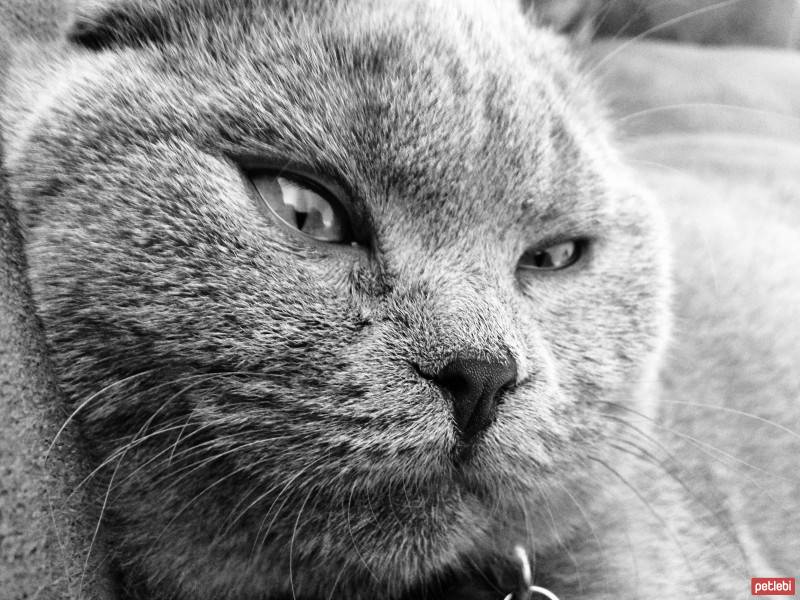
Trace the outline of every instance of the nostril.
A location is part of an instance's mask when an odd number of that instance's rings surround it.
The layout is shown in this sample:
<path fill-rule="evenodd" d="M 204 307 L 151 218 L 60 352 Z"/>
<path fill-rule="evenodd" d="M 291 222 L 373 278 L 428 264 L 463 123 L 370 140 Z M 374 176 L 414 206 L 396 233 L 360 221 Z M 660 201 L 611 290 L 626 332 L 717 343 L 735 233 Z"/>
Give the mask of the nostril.
<path fill-rule="evenodd" d="M 433 381 L 446 390 L 455 398 L 461 398 L 471 393 L 470 383 L 465 376 L 458 372 L 450 372 L 445 375 L 441 375 L 433 378 Z"/>
<path fill-rule="evenodd" d="M 496 408 L 502 391 L 515 383 L 517 374 L 516 361 L 509 355 L 501 358 L 477 359 L 462 355 L 458 355 L 437 373 L 430 378 L 447 393 L 453 404 L 453 417 L 456 425 L 465 441 L 469 441 L 493 422 Z"/>

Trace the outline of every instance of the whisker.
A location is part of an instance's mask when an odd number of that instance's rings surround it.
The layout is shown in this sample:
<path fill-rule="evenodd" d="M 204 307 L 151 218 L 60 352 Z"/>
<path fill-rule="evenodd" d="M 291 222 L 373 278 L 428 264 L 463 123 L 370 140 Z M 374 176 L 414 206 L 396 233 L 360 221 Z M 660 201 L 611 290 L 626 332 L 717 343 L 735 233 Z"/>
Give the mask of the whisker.
<path fill-rule="evenodd" d="M 115 387 L 126 383 L 137 378 L 156 372 L 159 369 L 149 369 L 149 370 L 138 373 L 122 379 L 108 385 L 91 395 L 76 408 L 72 412 L 58 430 L 44 455 L 44 462 L 46 463 L 55 445 L 65 429 L 72 421 L 77 414 L 102 394 Z"/>
<path fill-rule="evenodd" d="M 156 463 L 160 457 L 174 449 L 174 444 L 161 450 L 148 459 L 127 475 L 124 479 L 119 482 L 119 485 L 126 483 L 147 467 L 154 466 L 153 472 L 170 467 L 175 456 L 181 457 L 198 450 L 207 446 L 213 446 L 219 439 L 227 439 L 228 435 L 223 437 L 212 440 L 207 440 L 186 448 L 176 454 L 172 453 L 166 460 Z M 211 426 L 204 424 L 188 434 L 182 440 L 187 441 L 195 436 L 204 433 Z M 183 429 L 184 425 L 177 425 L 170 430 Z M 190 468 L 198 463 L 193 463 L 183 468 Z M 176 474 L 182 471 L 177 469 L 171 473 Z"/>
<path fill-rule="evenodd" d="M 746 106 L 721 103 L 703 102 L 688 102 L 686 103 L 679 103 L 650 107 L 620 116 L 614 119 L 614 122 L 619 125 L 623 125 L 630 121 L 641 117 L 664 112 L 675 111 L 689 109 L 702 109 L 727 110 L 762 116 L 777 117 L 793 123 L 800 124 L 800 118 L 791 114 L 767 110 Z"/>
<path fill-rule="evenodd" d="M 532 581 L 535 581 L 537 564 L 536 553 L 536 542 L 532 523 L 527 504 L 524 499 L 518 497 L 517 499 L 523 514 L 523 518 L 526 534 L 526 543 L 531 552 L 530 569 L 531 567 L 531 577 Z"/>
<path fill-rule="evenodd" d="M 297 517 L 295 521 L 291 538 L 289 549 L 289 566 L 288 564 L 290 586 L 293 600 L 296 600 L 296 597 L 293 574 L 293 549 L 296 536 L 299 529 L 299 523 L 304 509 L 314 490 L 313 486 L 309 491 L 300 507 Z"/>
<path fill-rule="evenodd" d="M 682 487 L 689 497 L 701 507 L 713 524 L 719 526 L 718 530 L 729 535 L 728 544 L 732 543 L 737 550 L 744 564 L 748 561 L 748 554 L 741 542 L 735 523 L 729 518 L 724 518 L 727 512 L 714 509 L 705 502 L 683 478 L 679 476 L 677 470 L 669 468 L 656 458 L 657 463 L 649 463 L 655 464 Z M 649 443 L 653 443 L 663 451 L 674 465 L 680 466 L 682 462 L 655 438 L 629 423 L 624 419 L 613 415 L 614 419 L 633 429 Z M 743 474 L 737 476 L 754 489 L 761 489 L 763 494 L 775 502 L 777 501 L 770 492 L 752 478 Z M 726 565 L 732 564 L 731 560 L 723 555 L 717 544 L 709 544 Z M 629 440 L 622 440 L 641 451 L 641 447 Z M 719 459 L 700 448 L 703 453 L 708 455 L 715 460 Z M 699 518 L 692 511 L 692 519 L 699 523 Z M 613 416 L 606 413 L 600 413 L 609 417 Z M 625 448 L 619 451 L 628 452 Z"/>
<path fill-rule="evenodd" d="M 654 437 L 621 417 L 605 414 L 606 417 L 627 427 L 643 439 L 648 445 L 652 445 L 664 453 L 671 464 L 676 465 L 674 469 L 668 466 L 667 461 L 663 460 L 648 450 L 648 449 L 632 440 L 623 438 L 617 438 L 619 442 L 627 444 L 636 450 L 641 454 L 640 458 L 646 458 L 648 463 L 661 468 L 665 473 L 676 481 L 700 504 L 711 512 L 709 507 L 706 506 L 696 495 L 689 485 L 677 474 L 677 466 L 681 465 L 680 459 L 670 451 L 667 447 Z M 610 447 L 615 447 L 613 443 Z M 619 448 L 623 451 L 627 450 Z"/>
<path fill-rule="evenodd" d="M 634 158 L 631 156 L 625 156 L 625 162 L 639 164 L 644 166 L 655 167 L 676 174 L 689 177 L 691 175 L 689 171 L 675 166 L 655 161 L 646 160 Z"/>
<path fill-rule="evenodd" d="M 381 525 L 381 521 L 378 517 L 374 510 L 371 500 L 371 494 L 369 489 L 365 490 L 365 495 L 367 503 L 370 513 L 372 516 L 375 524 L 380 534 L 388 539 L 389 537 L 383 529 Z"/>
<path fill-rule="evenodd" d="M 697 574 L 682 545 L 669 525 L 657 512 L 647 498 L 644 497 L 641 492 L 616 470 L 605 462 L 605 461 L 594 456 L 588 456 L 589 460 L 596 462 L 602 466 L 611 473 L 629 489 L 639 500 L 659 523 L 672 541 L 674 546 L 678 549 L 687 567 L 691 572 L 693 580 L 698 581 Z"/>
<path fill-rule="evenodd" d="M 614 40 L 621 38 L 627 29 L 637 21 L 635 20 L 641 16 L 648 17 L 641 3 L 637 3 L 636 7 L 633 11 L 633 13 L 614 34 Z M 614 3 L 612 2 L 607 2 L 608 10 L 605 16 L 607 18 Z"/>
<path fill-rule="evenodd" d="M 660 422 L 654 418 L 644 414 L 630 407 L 614 402 L 604 401 L 599 401 L 617 408 L 626 410 L 652 423 L 653 426 L 665 432 L 688 441 L 696 448 L 708 456 L 724 464 L 716 453 L 732 461 L 769 476 L 786 481 L 793 482 L 799 481 L 794 479 L 785 477 L 758 466 L 752 464 L 726 452 L 718 447 L 676 430 Z M 764 493 L 769 494 L 766 489 Z M 669 402 L 667 399 L 662 401 Z"/>
<path fill-rule="evenodd" d="M 780 430 L 790 435 L 800 441 L 800 434 L 777 422 L 760 416 L 756 414 L 724 406 L 704 403 L 680 401 L 666 399 L 662 399 L 661 402 L 680 405 L 691 406 L 701 408 L 709 408 L 752 419 Z"/>
<path fill-rule="evenodd" d="M 118 462 L 113 472 L 105 493 L 103 501 L 97 521 L 84 562 L 78 589 L 78 597 L 81 597 L 89 562 L 101 525 L 107 506 L 114 478 L 122 462 L 124 455 Z"/>
<path fill-rule="evenodd" d="M 568 497 L 577 508 L 585 522 L 589 526 L 590 532 L 596 543 L 602 560 L 604 561 L 604 558 L 607 554 L 605 546 L 601 542 L 593 523 L 588 514 L 584 508 L 569 490 L 567 486 L 562 482 L 558 482 L 559 487 L 565 492 Z M 606 572 L 604 577 L 606 590 L 611 596 L 611 588 L 609 585 L 609 580 L 608 575 Z M 636 574 L 637 588 L 638 591 L 638 571 Z"/>
<path fill-rule="evenodd" d="M 736 534 L 736 529 L 732 521 L 723 518 L 724 513 L 713 509 L 681 478 L 660 461 L 653 456 L 653 460 L 648 460 L 647 462 L 661 469 L 672 479 L 679 484 L 687 494 L 689 499 L 703 509 L 703 515 L 697 515 L 695 511 L 690 511 L 689 516 L 696 524 L 701 525 L 704 521 L 708 524 L 719 526 L 715 530 L 724 533 L 729 537 L 728 541 L 734 544 L 743 561 L 747 560 L 746 553 Z M 703 539 L 706 543 L 706 547 L 711 549 L 726 566 L 734 566 L 709 536 L 703 535 Z M 611 443 L 611 447 L 636 458 L 641 458 L 640 452 L 647 452 L 638 445 L 627 440 L 620 440 L 628 444 L 640 453 L 635 452 L 630 448 L 625 448 Z"/>
<path fill-rule="evenodd" d="M 175 442 L 172 446 L 171 452 L 167 462 L 169 466 L 172 464 L 176 450 L 180 443 L 183 438 L 183 434 L 185 430 L 192 418 L 191 412 L 187 417 L 183 425 L 180 430 Z"/>
<path fill-rule="evenodd" d="M 161 368 L 153 368 L 127 377 L 106 386 L 91 395 L 78 406 L 68 417 L 55 435 L 45 454 L 44 460 L 46 462 L 52 450 L 60 436 L 66 428 L 83 409 L 100 396 L 110 390 L 116 387 L 130 382 L 135 379 L 158 372 Z M 207 380 L 230 375 L 254 375 L 258 376 L 260 374 L 244 371 L 229 371 L 231 372 L 208 373 L 204 373 L 189 375 L 160 383 L 148 389 L 147 392 L 151 393 L 156 390 L 185 381 L 198 378 L 204 378 Z M 161 411 L 161 406 L 157 412 Z"/>
<path fill-rule="evenodd" d="M 203 381 L 198 382 L 194 382 L 172 395 L 160 405 L 158 409 L 149 417 L 132 438 L 125 446 L 114 453 L 115 455 L 121 453 L 120 461 L 126 455 L 128 451 L 140 445 L 146 440 L 151 439 L 152 436 L 148 435 L 140 437 L 147 429 L 161 412 L 174 400 Z M 106 464 L 109 459 L 105 459 L 97 469 L 93 470 L 92 475 Z M 162 429 L 157 430 L 158 434 L 175 429 L 173 428 Z M 131 476 L 130 474 L 122 483 L 128 481 Z M 141 468 L 134 470 L 134 473 L 138 472 Z M 163 386 L 164 384 L 160 386 L 156 386 L 156 388 Z M 142 439 L 142 442 L 137 441 Z"/>
<path fill-rule="evenodd" d="M 171 473 L 173 487 L 204 467 L 224 457 L 255 446 L 262 446 L 273 441 L 277 438 L 267 438 L 251 441 L 243 444 L 239 444 L 190 464 Z M 213 447 L 221 442 L 223 438 L 214 438 L 190 448 L 186 452 L 195 451 L 198 447 L 209 446 Z M 172 476 L 183 471 L 187 471 L 176 478 Z M 232 434 L 224 438 L 235 438 L 236 434 Z M 242 465 L 245 470 L 249 465 Z"/>
<path fill-rule="evenodd" d="M 618 29 L 614 33 L 613 39 L 617 39 L 623 36 L 624 32 L 641 16 L 648 17 L 641 3 L 638 3 L 624 24 Z M 604 22 L 612 12 L 614 1 L 609 1 L 604 3 L 602 18 L 597 20 L 595 28 L 595 32 L 591 39 L 595 39 Z"/>
<path fill-rule="evenodd" d="M 350 518 L 350 513 L 353 495 L 355 490 L 356 481 L 354 481 L 348 499 L 346 514 L 346 522 L 350 538 L 354 549 L 359 559 L 373 579 L 378 583 L 380 583 L 380 581 L 369 566 L 358 547 L 353 534 L 351 521 Z"/>
<path fill-rule="evenodd" d="M 151 544 L 151 548 L 153 549 L 173 523 L 200 498 L 216 487 L 220 485 L 246 468 L 246 466 L 242 466 L 234 470 L 217 479 L 202 490 L 196 494 L 179 509 L 166 524 L 156 538 Z"/>
<path fill-rule="evenodd" d="M 330 588 L 330 592 L 326 599 L 327 600 L 333 600 L 334 594 L 340 580 L 347 566 L 343 565 L 338 571 L 337 575 L 333 583 Z"/>
<path fill-rule="evenodd" d="M 231 520 L 230 517 L 225 520 L 230 522 L 223 529 L 218 532 L 217 537 L 223 537 L 231 531 L 237 521 L 245 515 L 250 510 L 276 490 L 279 484 L 271 486 L 250 503 Z M 308 465 L 297 474 L 284 488 L 278 495 L 266 513 L 259 529 L 259 533 L 265 521 L 278 499 L 291 483 L 301 474 L 310 467 L 319 463 L 320 459 L 317 460 Z M 255 492 L 257 488 L 253 487 L 249 493 L 243 495 L 239 502 L 235 505 L 231 511 L 232 516 L 242 504 Z M 253 548 L 254 553 L 258 543 L 258 539 L 259 535 L 257 535 Z"/>
<path fill-rule="evenodd" d="M 605 64 L 614 57 L 638 41 L 657 31 L 667 28 L 705 13 L 714 11 L 724 7 L 742 2 L 744 0 L 724 0 L 714 4 L 696 9 L 673 18 L 653 26 L 642 32 L 628 39 L 606 55 L 594 65 L 590 69 L 586 76 L 591 76 L 595 73 Z"/>
<path fill-rule="evenodd" d="M 281 501 L 265 529 L 264 529 L 267 519 L 275 506 L 289 488 L 290 484 L 286 484 L 273 501 L 261 522 L 258 529 L 251 552 L 254 561 L 257 558 L 260 547 L 266 544 L 273 525 L 277 520 L 283 508 L 291 497 L 287 494 Z M 263 539 L 261 533 L 264 530 Z"/>
<path fill-rule="evenodd" d="M 228 522 L 224 529 L 219 530 L 214 538 L 224 538 L 232 530 L 238 520 L 244 516 L 248 511 L 271 494 L 275 490 L 277 486 L 271 486 L 265 491 L 258 495 L 258 497 L 241 511 L 237 513 L 240 506 L 250 497 L 256 492 L 258 488 L 253 486 L 247 494 L 243 494 L 235 506 L 231 509 L 230 516 L 222 522 L 223 525 Z"/>
<path fill-rule="evenodd" d="M 464 558 L 465 562 L 471 566 L 474 572 L 487 586 L 492 588 L 497 593 L 499 598 L 503 594 L 504 590 L 499 589 L 494 581 L 489 578 L 479 564 L 475 562 L 475 561 L 471 555 L 466 555 Z"/>
<path fill-rule="evenodd" d="M 108 484 L 107 487 L 97 524 L 95 528 L 84 565 L 84 571 L 81 577 L 79 589 L 82 589 L 88 562 L 106 510 L 110 494 L 114 486 L 114 480 L 125 457 L 130 450 L 138 445 L 137 440 L 157 416 L 164 408 L 168 404 L 175 398 L 194 386 L 187 386 L 186 388 L 174 394 L 163 403 L 155 413 L 153 413 L 134 436 L 130 443 L 123 448 Z M 94 469 L 92 473 L 97 472 Z"/>
<path fill-rule="evenodd" d="M 714 453 L 718 454 L 732 462 L 737 463 L 750 469 L 783 481 L 796 482 L 800 480 L 787 477 L 772 472 L 762 467 L 754 465 L 727 452 L 712 444 L 700 440 L 693 436 L 680 432 L 657 422 L 653 425 L 665 431 L 670 434 L 688 441 L 703 453 L 721 462 L 719 456 L 715 456 Z"/>
<path fill-rule="evenodd" d="M 278 494 L 263 518 L 257 532 L 253 548 L 254 556 L 259 546 L 265 544 L 270 532 L 282 509 L 285 504 L 289 499 L 290 495 L 286 496 L 277 509 L 274 516 L 270 521 L 262 537 L 261 533 L 267 518 L 271 513 L 273 508 L 282 495 L 288 491 L 292 485 L 304 474 L 313 467 L 319 464 L 322 460 L 321 456 L 301 469 L 290 478 L 286 483 L 283 488 Z"/>
<path fill-rule="evenodd" d="M 393 485 L 391 488 L 387 488 L 386 493 L 387 503 L 391 514 L 398 527 L 398 531 L 401 531 L 404 527 L 402 521 L 396 511 L 392 499 L 394 487 Z M 400 473 L 401 480 L 405 483 L 405 478 L 403 473 Z"/>
<path fill-rule="evenodd" d="M 534 479 L 534 483 L 539 491 L 545 507 L 550 518 L 551 527 L 551 531 L 557 543 L 565 552 L 573 566 L 577 581 L 579 594 L 583 595 L 584 591 L 584 587 L 579 564 L 575 556 L 563 539 L 559 533 L 554 514 L 553 514 L 550 501 L 542 486 Z"/>
<path fill-rule="evenodd" d="M 148 441 L 153 438 L 182 427 L 179 425 L 163 428 L 155 431 L 141 438 L 132 441 L 122 448 L 116 450 L 106 458 L 74 487 L 65 500 L 71 499 L 83 486 L 101 471 L 115 460 L 122 457 L 131 449 Z"/>

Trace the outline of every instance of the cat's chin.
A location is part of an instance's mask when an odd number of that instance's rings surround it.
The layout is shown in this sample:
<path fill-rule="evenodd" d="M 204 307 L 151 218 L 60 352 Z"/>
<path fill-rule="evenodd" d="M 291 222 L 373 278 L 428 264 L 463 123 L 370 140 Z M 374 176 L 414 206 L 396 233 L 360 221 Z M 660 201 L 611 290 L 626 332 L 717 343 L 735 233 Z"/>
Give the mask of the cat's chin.
<path fill-rule="evenodd" d="M 340 597 L 360 600 L 364 598 L 384 598 L 392 600 L 499 600 L 522 588 L 524 577 L 520 562 L 513 552 L 514 545 L 488 545 L 454 557 L 445 563 L 441 563 L 434 569 L 419 569 L 416 561 L 410 560 L 402 565 L 395 565 L 397 572 L 405 571 L 405 577 L 393 576 L 392 570 L 372 571 L 366 579 L 363 573 L 349 577 L 341 572 L 335 573 L 336 581 L 332 583 L 336 594 L 330 596 L 334 589 L 324 586 L 320 589 L 303 583 L 303 577 L 314 577 L 313 573 L 302 570 L 295 573 L 294 585 L 288 590 L 284 588 L 273 597 L 288 600 L 324 600 L 330 597 Z M 537 576 L 543 575 L 539 570 Z"/>
<path fill-rule="evenodd" d="M 462 565 L 454 565 L 419 584 L 411 587 L 399 595 L 391 596 L 392 600 L 501 600 L 519 588 L 522 581 L 522 575 L 519 564 L 510 557 L 493 556 L 475 557 L 470 559 L 470 567 L 465 569 Z M 321 598 L 309 598 L 305 600 L 324 600 Z"/>

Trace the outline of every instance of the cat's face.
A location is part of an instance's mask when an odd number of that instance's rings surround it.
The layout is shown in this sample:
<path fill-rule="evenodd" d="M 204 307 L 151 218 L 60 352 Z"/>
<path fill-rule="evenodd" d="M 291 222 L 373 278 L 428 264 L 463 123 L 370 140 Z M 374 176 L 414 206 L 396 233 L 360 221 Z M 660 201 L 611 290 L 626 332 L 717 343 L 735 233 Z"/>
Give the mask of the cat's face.
<path fill-rule="evenodd" d="M 75 402 L 84 433 L 107 467 L 99 479 L 110 491 L 106 517 L 130 581 L 149 581 L 152 589 L 193 598 L 252 597 L 265 590 L 324 598 L 333 589 L 349 598 L 406 590 L 522 543 L 545 549 L 577 511 L 569 502 L 595 493 L 593 465 L 616 430 L 609 402 L 640 409 L 636 396 L 664 335 L 666 292 L 662 235 L 651 205 L 629 186 L 560 43 L 526 23 L 511 5 L 442 7 L 435 3 L 310 3 L 290 10 L 267 1 L 242 3 L 238 9 L 169 7 L 94 14 L 95 25 L 76 33 L 76 40 L 94 48 L 72 50 L 48 98 L 35 108 L 23 136 L 11 141 L 12 181 L 27 220 L 31 274 L 38 304 L 65 388 Z M 452 394 L 431 379 L 456 357 L 514 364 L 483 427 L 467 443 L 455 420 Z M 286 195 L 292 181 L 313 188 L 336 212 L 332 227 L 348 228 L 355 244 L 311 240 L 271 213 L 258 189 Z M 543 269 L 562 253 L 563 269 Z"/>

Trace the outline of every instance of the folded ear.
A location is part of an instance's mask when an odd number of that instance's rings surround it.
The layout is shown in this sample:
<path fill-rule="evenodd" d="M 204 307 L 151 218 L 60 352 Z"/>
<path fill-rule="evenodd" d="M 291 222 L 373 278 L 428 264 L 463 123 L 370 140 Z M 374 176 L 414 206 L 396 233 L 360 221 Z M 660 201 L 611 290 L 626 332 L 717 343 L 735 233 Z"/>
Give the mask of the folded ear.
<path fill-rule="evenodd" d="M 566 34 L 581 41 L 588 41 L 593 37 L 598 17 L 604 9 L 602 0 L 519 0 L 522 11 L 532 22 L 551 27 L 557 31 Z"/>
<path fill-rule="evenodd" d="M 72 43 L 93 50 L 100 50 L 113 47 L 138 46 L 150 43 L 167 42 L 171 36 L 171 19 L 166 0 L 85 0 L 79 3 L 67 31 L 67 39 Z"/>

